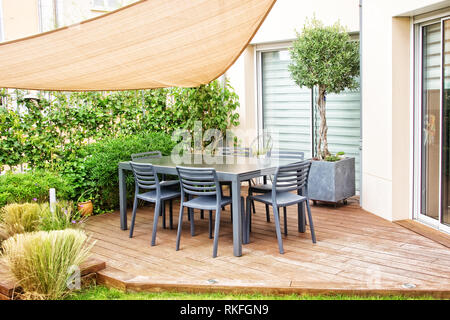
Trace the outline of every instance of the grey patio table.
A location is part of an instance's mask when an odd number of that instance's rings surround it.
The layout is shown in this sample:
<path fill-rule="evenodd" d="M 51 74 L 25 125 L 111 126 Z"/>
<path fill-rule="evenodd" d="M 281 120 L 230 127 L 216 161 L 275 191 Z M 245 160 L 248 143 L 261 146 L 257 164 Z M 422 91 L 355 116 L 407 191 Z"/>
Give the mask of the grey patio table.
<path fill-rule="evenodd" d="M 145 163 L 150 163 L 154 166 L 157 173 L 172 175 L 177 175 L 176 166 L 179 165 L 203 168 L 212 168 L 216 169 L 219 181 L 231 181 L 232 195 L 233 235 L 233 254 L 238 257 L 242 255 L 242 244 L 248 242 L 248 237 L 243 232 L 241 205 L 241 182 L 254 178 L 274 174 L 278 166 L 295 162 L 295 160 L 289 159 L 284 160 L 272 159 L 264 159 L 241 157 L 226 156 L 214 157 L 207 159 L 200 157 L 200 162 L 198 155 L 190 155 L 191 161 L 186 161 L 182 163 L 175 163 L 171 156 L 165 156 L 160 158 L 136 160 L 136 162 Z M 119 177 L 120 217 L 120 226 L 122 230 L 127 230 L 127 205 L 126 196 L 127 192 L 126 187 L 126 171 L 132 171 L 129 162 L 120 162 L 118 171 Z M 302 206 L 298 206 L 298 212 L 301 223 L 299 232 L 305 232 L 305 217 Z"/>

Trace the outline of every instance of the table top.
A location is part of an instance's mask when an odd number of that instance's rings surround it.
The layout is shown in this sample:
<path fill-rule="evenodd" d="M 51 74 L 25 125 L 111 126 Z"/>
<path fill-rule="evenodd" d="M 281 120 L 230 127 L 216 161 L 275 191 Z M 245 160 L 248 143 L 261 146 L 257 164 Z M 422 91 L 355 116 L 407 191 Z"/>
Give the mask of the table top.
<path fill-rule="evenodd" d="M 181 163 L 177 163 L 171 156 L 164 156 L 160 158 L 146 159 L 137 160 L 134 162 L 145 163 L 150 163 L 157 168 L 176 168 L 176 166 L 203 168 L 214 168 L 217 173 L 239 175 L 257 171 L 259 175 L 264 175 L 273 173 L 278 166 L 298 162 L 295 160 L 289 159 L 265 158 L 230 156 L 219 156 L 203 157 L 200 155 L 193 155 L 195 154 L 186 156 Z M 121 162 L 118 166 L 122 169 L 131 169 L 128 161 L 126 162 Z"/>

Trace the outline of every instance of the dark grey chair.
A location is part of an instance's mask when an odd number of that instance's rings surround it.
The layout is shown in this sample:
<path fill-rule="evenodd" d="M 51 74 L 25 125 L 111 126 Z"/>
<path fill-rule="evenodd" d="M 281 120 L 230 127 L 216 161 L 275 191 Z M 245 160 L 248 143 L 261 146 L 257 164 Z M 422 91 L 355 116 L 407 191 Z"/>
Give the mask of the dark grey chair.
<path fill-rule="evenodd" d="M 213 247 L 213 258 L 217 257 L 219 232 L 221 211 L 221 208 L 232 203 L 232 197 L 222 196 L 221 187 L 215 169 L 207 168 L 190 168 L 177 166 L 177 171 L 179 176 L 181 188 L 181 192 L 180 211 L 176 244 L 176 250 L 178 251 L 180 247 L 180 242 L 182 227 L 183 212 L 185 207 L 192 209 L 209 210 L 209 237 L 212 238 L 212 211 L 215 210 L 214 244 Z M 190 217 L 191 236 L 195 236 L 194 215 L 194 210 L 187 210 Z M 242 211 L 244 206 L 243 199 L 241 199 Z M 191 195 L 192 199 L 189 198 Z"/>
<path fill-rule="evenodd" d="M 152 164 L 148 164 L 131 162 L 130 163 L 135 179 L 135 195 L 134 200 L 130 233 L 129 237 L 132 238 L 133 234 L 136 216 L 138 199 L 153 203 L 155 203 L 154 219 L 153 226 L 151 245 L 155 245 L 156 236 L 158 221 L 162 207 L 162 202 L 168 200 L 180 197 L 181 193 L 177 190 L 169 187 L 164 187 L 160 184 L 158 176 Z M 170 226 L 173 227 L 173 213 L 170 209 Z M 146 190 L 140 194 L 140 189 Z M 163 220 L 165 220 L 165 211 L 163 215 Z"/>
<path fill-rule="evenodd" d="M 287 150 L 279 149 L 275 149 L 268 152 L 268 157 L 283 160 L 289 160 L 304 161 L 304 152 Z M 272 188 L 272 184 L 268 184 L 267 180 L 267 176 L 264 176 L 263 180 L 263 184 L 254 184 L 249 187 L 249 195 L 253 195 L 255 193 L 259 194 L 262 193 L 266 193 L 271 192 Z M 266 219 L 268 223 L 270 220 L 269 205 L 266 204 Z"/>
<path fill-rule="evenodd" d="M 251 156 L 251 149 L 247 147 L 222 147 L 218 148 L 218 155 L 221 156 L 232 156 L 247 157 L 247 158 Z M 230 196 L 232 196 L 231 189 L 231 182 L 229 181 L 223 181 L 219 183 L 223 186 L 227 186 L 229 188 L 230 192 Z M 249 187 L 253 184 L 251 180 L 247 180 Z M 253 212 L 256 212 L 254 203 L 252 203 Z"/>
<path fill-rule="evenodd" d="M 258 201 L 273 207 L 273 211 L 280 254 L 284 252 L 281 234 L 279 208 L 283 207 L 284 215 L 284 232 L 287 236 L 287 218 L 286 207 L 305 202 L 307 210 L 310 229 L 313 243 L 316 243 L 316 240 L 309 202 L 307 187 L 308 178 L 311 165 L 310 161 L 306 160 L 292 164 L 278 167 L 273 180 L 271 192 L 260 195 L 249 195 L 246 200 L 247 210 L 247 226 L 248 230 L 243 234 L 249 237 L 250 232 L 251 218 L 250 207 L 251 201 Z M 304 190 L 302 195 L 292 193 L 292 191 L 297 191 Z M 298 224 L 302 223 L 299 219 Z"/>
<path fill-rule="evenodd" d="M 158 150 L 154 150 L 156 151 L 151 151 L 140 153 L 132 154 L 131 157 L 134 162 L 141 160 L 148 160 L 157 158 L 161 158 L 162 156 L 161 152 Z M 165 174 L 161 175 L 161 180 L 160 182 L 161 186 L 165 187 L 169 187 L 178 188 L 179 186 L 179 181 L 177 180 L 165 180 Z M 163 200 L 162 204 L 162 208 L 160 216 L 164 217 L 163 218 L 163 227 L 165 230 L 166 226 L 166 221 L 165 216 L 166 208 L 166 204 Z M 172 213 L 173 209 L 173 201 L 169 199 L 169 209 Z M 173 226 L 171 222 L 170 227 L 171 230 Z"/>
<path fill-rule="evenodd" d="M 160 151 L 150 151 L 146 152 L 133 154 L 131 155 L 132 161 L 137 162 L 135 161 L 142 160 L 147 160 L 152 159 L 159 158 L 163 157 Z M 165 176 L 163 174 L 162 177 L 162 181 L 160 182 L 162 186 L 178 186 L 180 181 L 176 180 L 165 180 Z"/>

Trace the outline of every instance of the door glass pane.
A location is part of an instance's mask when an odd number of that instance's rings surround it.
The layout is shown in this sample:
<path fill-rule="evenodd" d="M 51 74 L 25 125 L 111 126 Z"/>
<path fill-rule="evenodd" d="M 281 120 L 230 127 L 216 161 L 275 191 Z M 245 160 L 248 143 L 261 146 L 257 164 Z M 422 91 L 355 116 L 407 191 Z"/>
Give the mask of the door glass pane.
<path fill-rule="evenodd" d="M 440 142 L 440 95 L 441 47 L 441 26 L 439 22 L 435 24 L 423 27 L 422 34 L 422 99 L 422 139 L 421 152 L 421 213 L 435 219 L 439 218 L 439 192 Z"/>
<path fill-rule="evenodd" d="M 442 157 L 442 206 L 441 223 L 448 225 L 450 225 L 450 209 L 449 211 L 450 203 L 450 165 L 449 167 L 450 159 L 450 125 L 449 121 L 450 103 L 450 20 L 446 20 L 444 23 L 444 38 L 443 49 L 444 53 L 443 58 L 444 62 L 443 73 L 443 120 Z"/>

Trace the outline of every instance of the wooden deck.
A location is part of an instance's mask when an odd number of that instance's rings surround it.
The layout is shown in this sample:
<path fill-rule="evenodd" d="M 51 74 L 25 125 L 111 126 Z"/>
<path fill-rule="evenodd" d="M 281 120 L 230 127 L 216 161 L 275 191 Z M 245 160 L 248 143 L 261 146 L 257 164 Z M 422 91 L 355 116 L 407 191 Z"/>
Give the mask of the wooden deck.
<path fill-rule="evenodd" d="M 309 230 L 304 234 L 297 233 L 297 218 L 295 206 L 288 209 L 289 236 L 284 237 L 285 254 L 279 254 L 273 221 L 267 224 L 263 205 L 256 203 L 257 214 L 253 216 L 253 230 L 250 244 L 243 245 L 243 257 L 233 257 L 232 228 L 229 209 L 222 214 L 218 258 L 212 259 L 212 241 L 208 237 L 208 219 L 201 220 L 196 213 L 196 237 L 190 237 L 188 220 L 184 220 L 180 251 L 175 251 L 176 228 L 178 213 L 178 203 L 174 209 L 174 230 L 159 228 L 156 247 L 150 247 L 151 229 L 153 218 L 153 207 L 138 208 L 134 239 L 128 239 L 128 231 L 119 230 L 119 213 L 107 214 L 90 218 L 85 228 L 97 242 L 93 250 L 93 256 L 106 262 L 107 268 L 97 275 L 100 282 L 130 290 L 226 291 L 240 292 L 303 293 L 334 293 L 431 295 L 450 298 L 450 249 L 442 245 L 397 224 L 391 223 L 360 209 L 357 200 L 350 200 L 349 205 L 336 208 L 322 205 L 312 207 L 318 244 L 312 244 Z"/>

